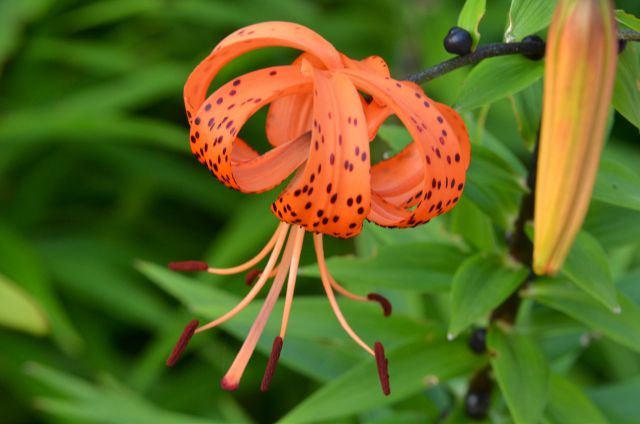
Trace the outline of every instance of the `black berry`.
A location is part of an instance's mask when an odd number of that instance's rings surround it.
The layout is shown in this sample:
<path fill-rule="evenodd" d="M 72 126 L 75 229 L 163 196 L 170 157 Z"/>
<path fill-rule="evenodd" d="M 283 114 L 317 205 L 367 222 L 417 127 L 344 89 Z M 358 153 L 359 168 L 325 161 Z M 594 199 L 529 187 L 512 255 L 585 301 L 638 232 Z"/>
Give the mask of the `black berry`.
<path fill-rule="evenodd" d="M 622 39 L 618 39 L 618 54 L 622 53 L 626 47 L 627 43 L 627 40 Z"/>
<path fill-rule="evenodd" d="M 462 28 L 458 27 L 452 27 L 449 31 L 444 40 L 444 46 L 446 51 L 453 54 L 462 55 L 470 54 L 473 41 L 470 33 Z"/>
<path fill-rule="evenodd" d="M 476 353 L 480 354 L 485 352 L 486 348 L 486 330 L 482 328 L 474 329 L 469 339 L 468 344 L 471 349 Z"/>
<path fill-rule="evenodd" d="M 472 391 L 466 394 L 465 401 L 465 408 L 468 416 L 475 419 L 483 419 L 487 416 L 490 405 L 490 400 L 491 396 L 490 392 L 486 391 Z"/>
<path fill-rule="evenodd" d="M 545 53 L 545 41 L 538 36 L 534 35 L 530 35 L 523 38 L 522 43 L 526 51 L 523 55 L 528 58 L 532 60 L 539 60 L 543 58 Z"/>

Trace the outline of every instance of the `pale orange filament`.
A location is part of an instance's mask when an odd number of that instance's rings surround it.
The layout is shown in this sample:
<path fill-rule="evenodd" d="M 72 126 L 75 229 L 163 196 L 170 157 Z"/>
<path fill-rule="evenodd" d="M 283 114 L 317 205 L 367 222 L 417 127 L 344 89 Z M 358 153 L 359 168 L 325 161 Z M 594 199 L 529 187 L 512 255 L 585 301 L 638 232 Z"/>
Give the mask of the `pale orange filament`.
<path fill-rule="evenodd" d="M 347 334 L 358 344 L 371 355 L 375 357 L 375 352 L 355 333 L 346 320 L 339 307 L 332 289 L 331 278 L 326 265 L 324 257 L 322 238 L 322 234 L 314 234 L 314 244 L 319 268 L 321 275 L 321 279 L 329 301 L 332 308 L 339 322 Z"/>
<path fill-rule="evenodd" d="M 249 292 L 241 302 L 236 305 L 233 309 L 221 317 L 197 329 L 195 332 L 198 333 L 214 327 L 228 320 L 234 316 L 247 306 L 256 296 L 258 294 L 269 278 L 271 272 L 274 267 L 282 248 L 287 232 L 289 225 L 284 223 L 280 225 L 276 231 L 275 246 L 267 263 L 256 284 L 254 284 Z"/>
<path fill-rule="evenodd" d="M 224 275 L 236 274 L 247 270 L 253 267 L 261 261 L 273 248 L 279 238 L 280 234 L 288 229 L 289 225 L 284 222 L 281 222 L 270 240 L 256 256 L 243 264 L 229 268 L 217 268 L 209 267 L 206 271 L 211 274 Z"/>
<path fill-rule="evenodd" d="M 287 285 L 282 321 L 280 333 L 280 337 L 284 339 L 289 318 L 294 295 L 295 286 L 296 282 L 300 256 L 303 244 L 305 232 L 302 228 L 299 228 L 294 241 L 294 246 L 292 254 Z"/>
<path fill-rule="evenodd" d="M 368 302 L 371 300 L 365 296 L 358 295 L 353 293 L 349 291 L 338 283 L 333 277 L 334 276 L 329 275 L 330 282 L 332 287 L 339 293 L 344 296 L 350 299 L 358 301 Z"/>
<path fill-rule="evenodd" d="M 281 265 L 260 311 L 230 368 L 223 378 L 221 382 L 222 387 L 227 390 L 235 390 L 238 386 L 243 373 L 249 360 L 253 353 L 279 295 L 282 289 L 292 257 L 294 251 L 295 241 L 299 236 L 299 233 L 305 231 L 298 226 L 294 226 L 294 230 L 290 232 L 282 259 Z M 262 274 L 266 276 L 270 270 Z"/>

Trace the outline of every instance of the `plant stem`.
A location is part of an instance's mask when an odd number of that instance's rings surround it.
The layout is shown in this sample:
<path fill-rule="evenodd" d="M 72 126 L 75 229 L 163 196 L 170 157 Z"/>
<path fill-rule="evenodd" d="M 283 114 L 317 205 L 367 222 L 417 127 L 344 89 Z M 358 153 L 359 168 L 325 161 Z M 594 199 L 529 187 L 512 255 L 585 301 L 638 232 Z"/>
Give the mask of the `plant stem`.
<path fill-rule="evenodd" d="M 408 76 L 406 79 L 419 84 L 427 82 L 464 66 L 476 64 L 485 59 L 498 56 L 516 54 L 539 55 L 544 54 L 544 45 L 536 43 L 524 42 L 515 42 L 511 43 L 497 43 L 484 45 L 479 47 L 472 53 L 462 56 L 458 56 L 441 63 Z M 618 32 L 618 37 L 620 40 L 633 41 L 640 41 L 640 32 L 621 28 Z"/>
<path fill-rule="evenodd" d="M 517 317 L 521 301 L 519 294 L 520 289 L 532 282 L 535 277 L 532 268 L 533 245 L 525 232 L 526 224 L 533 219 L 535 204 L 535 187 L 538 152 L 538 142 L 536 140 L 529 165 L 526 183 L 529 191 L 522 199 L 519 214 L 516 220 L 514 230 L 509 239 L 509 252 L 512 257 L 529 268 L 530 272 L 518 289 L 493 311 L 490 318 L 490 324 L 499 320 L 513 325 Z M 491 375 L 491 367 L 489 366 L 477 371 L 471 379 L 465 398 L 465 405 L 467 409 L 467 413 L 470 417 L 480 419 L 484 417 L 488 411 L 489 405 L 488 399 L 490 399 L 495 383 Z M 485 411 L 479 410 L 478 405 L 486 407 Z"/>

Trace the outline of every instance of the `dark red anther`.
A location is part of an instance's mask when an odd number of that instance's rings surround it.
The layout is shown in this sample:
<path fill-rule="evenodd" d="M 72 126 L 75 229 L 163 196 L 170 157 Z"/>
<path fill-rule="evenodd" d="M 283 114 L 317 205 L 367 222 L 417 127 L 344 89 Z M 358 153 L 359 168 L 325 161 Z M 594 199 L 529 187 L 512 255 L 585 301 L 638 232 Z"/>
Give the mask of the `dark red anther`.
<path fill-rule="evenodd" d="M 387 396 L 390 394 L 390 389 L 388 369 L 388 361 L 385 355 L 383 345 L 379 342 L 375 342 L 374 347 L 376 363 L 379 377 L 383 393 Z"/>
<path fill-rule="evenodd" d="M 392 311 L 392 306 L 388 299 L 387 299 L 383 296 L 377 293 L 371 293 L 367 295 L 367 299 L 378 302 L 382 308 L 384 316 L 386 317 L 390 316 L 390 315 Z"/>
<path fill-rule="evenodd" d="M 263 270 L 259 269 L 253 269 L 249 271 L 248 271 L 245 277 L 245 281 L 247 286 L 251 286 L 261 274 Z"/>
<path fill-rule="evenodd" d="M 276 369 L 277 364 L 283 345 L 283 339 L 278 335 L 274 340 L 272 350 L 270 356 L 260 388 L 261 391 L 264 392 L 268 391 L 270 384 Z"/>
<path fill-rule="evenodd" d="M 176 271 L 186 271 L 190 272 L 197 271 L 206 271 L 208 268 L 208 263 L 201 261 L 184 261 L 180 262 L 172 262 L 168 264 L 169 269 Z"/>
<path fill-rule="evenodd" d="M 194 334 L 199 324 L 199 320 L 192 320 L 185 328 L 166 363 L 167 367 L 173 367 L 182 354 L 188 343 Z"/>

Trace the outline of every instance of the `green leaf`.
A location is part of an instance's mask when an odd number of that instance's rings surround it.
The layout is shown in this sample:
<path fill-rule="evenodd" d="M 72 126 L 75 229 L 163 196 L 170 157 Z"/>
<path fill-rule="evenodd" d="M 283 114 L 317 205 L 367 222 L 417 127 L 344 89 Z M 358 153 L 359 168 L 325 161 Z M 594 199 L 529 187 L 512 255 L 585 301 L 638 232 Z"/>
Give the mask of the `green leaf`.
<path fill-rule="evenodd" d="M 458 26 L 468 31 L 472 35 L 473 41 L 472 50 L 474 50 L 480 39 L 480 35 L 478 28 L 480 21 L 485 14 L 486 6 L 486 0 L 466 0 L 466 1 L 458 17 Z"/>
<path fill-rule="evenodd" d="M 562 272 L 574 283 L 595 299 L 613 311 L 619 311 L 620 306 L 617 299 L 617 292 L 613 282 L 607 256 L 605 252 L 596 239 L 586 232 L 581 230 L 578 234 L 563 267 Z"/>
<path fill-rule="evenodd" d="M 533 34 L 547 27 L 550 23 L 557 0 L 512 0 L 508 18 L 508 25 L 505 31 L 504 37 L 505 41 L 510 42 L 520 40 L 526 36 Z"/>
<path fill-rule="evenodd" d="M 615 11 L 615 16 L 617 21 L 622 24 L 635 31 L 640 32 L 640 19 L 632 14 L 627 12 L 619 9 Z"/>
<path fill-rule="evenodd" d="M 421 339 L 394 350 L 387 351 L 391 389 L 391 395 L 386 397 L 382 394 L 374 362 L 370 357 L 347 373 L 327 384 L 305 400 L 279 422 L 286 423 L 307 423 L 330 420 L 359 413 L 373 408 L 398 402 L 422 391 L 430 385 L 458 376 L 466 374 L 482 365 L 485 359 L 472 353 L 463 341 L 450 343 L 443 340 L 429 340 Z"/>
<path fill-rule="evenodd" d="M 48 367 L 34 363 L 29 363 L 27 369 L 27 373 L 40 382 L 63 395 L 65 399 L 48 397 L 37 399 L 36 405 L 41 409 L 65 419 L 78 420 L 85 423 L 97 423 L 118 424 L 122 423 L 135 424 L 172 424 L 176 423 L 193 424 L 215 424 L 224 422 L 217 420 L 207 419 L 176 413 L 162 409 L 141 398 L 136 394 L 113 380 L 109 380 L 109 384 L 101 387 Z"/>
<path fill-rule="evenodd" d="M 502 228 L 509 228 L 517 213 L 519 205 L 519 195 L 527 191 L 524 179 L 510 172 L 510 166 L 497 155 L 490 150 L 482 146 L 474 145 L 473 149 L 474 159 L 470 164 L 467 174 L 467 180 L 463 196 L 474 202 L 479 209 L 492 218 L 496 224 Z"/>
<path fill-rule="evenodd" d="M 488 215 L 483 212 L 472 202 L 463 196 L 456 206 L 450 213 L 450 223 L 452 232 L 460 235 L 471 245 L 479 251 L 492 252 L 496 251 L 499 243 L 496 236 L 493 223 Z"/>
<path fill-rule="evenodd" d="M 518 124 L 518 130 L 521 136 L 527 145 L 531 147 L 534 145 L 537 138 L 541 120 L 542 102 L 542 83 L 540 80 L 511 97 L 513 110 Z"/>
<path fill-rule="evenodd" d="M 634 172 L 618 161 L 603 159 L 600 164 L 599 170 L 593 192 L 593 198 L 610 204 L 640 211 L 640 177 Z"/>
<path fill-rule="evenodd" d="M 623 382 L 595 388 L 589 390 L 588 395 L 604 413 L 612 424 L 636 424 L 640 413 L 640 404 L 638 401 L 638 393 L 640 393 L 640 376 L 636 376 Z"/>
<path fill-rule="evenodd" d="M 618 297 L 621 308 L 620 314 L 615 314 L 587 295 L 569 286 L 559 284 L 558 282 L 548 283 L 538 281 L 525 292 L 526 297 L 531 297 L 541 303 L 560 311 L 585 324 L 589 327 L 604 334 L 608 337 L 640 353 L 640 308 L 624 295 L 618 292 Z"/>
<path fill-rule="evenodd" d="M 639 56 L 634 43 L 629 42 L 623 52 L 618 55 L 618 61 L 612 103 L 615 109 L 637 128 L 640 128 L 640 65 Z"/>
<path fill-rule="evenodd" d="M 35 335 L 46 335 L 49 331 L 49 325 L 40 305 L 33 300 L 30 295 L 25 292 L 4 276 L 0 274 L 0 325 Z"/>
<path fill-rule="evenodd" d="M 514 292 L 519 285 L 523 283 L 529 271 L 524 266 L 514 263 L 509 263 L 505 258 L 495 254 L 489 255 L 482 253 L 478 253 L 465 261 L 457 271 L 454 277 L 450 296 L 451 314 L 451 320 L 449 326 L 449 337 L 455 336 L 475 321 L 488 313 Z"/>
<path fill-rule="evenodd" d="M 44 267 L 41 260 L 27 239 L 10 227 L 0 224 L 0 272 L 17 285 L 29 293 L 41 308 L 51 327 L 51 336 L 66 353 L 77 352 L 83 346 L 83 341 L 72 323 L 56 293 L 55 288 Z"/>
<path fill-rule="evenodd" d="M 541 78 L 544 70 L 542 61 L 532 61 L 519 55 L 493 57 L 483 61 L 472 69 L 465 80 L 456 103 L 458 109 L 465 110 L 477 108 L 496 101 L 523 90 Z"/>
<path fill-rule="evenodd" d="M 381 247 L 375 256 L 364 258 L 351 256 L 333 257 L 327 260 L 328 268 L 337 281 L 349 286 L 358 286 L 366 290 L 375 287 L 382 287 L 419 292 L 431 292 L 444 290 L 450 285 L 454 273 L 458 266 L 465 258 L 465 253 L 459 248 L 453 245 L 444 243 L 412 243 L 400 245 Z M 301 275 L 319 277 L 319 272 L 315 265 L 302 267 L 299 271 Z"/>
<path fill-rule="evenodd" d="M 515 424 L 534 424 L 539 422 L 547 403 L 549 388 L 549 369 L 545 358 L 536 343 L 531 337 L 517 334 L 511 329 L 507 331 L 499 326 L 492 326 L 488 333 L 487 343 L 491 353 L 491 363 L 496 379 L 514 420 Z"/>
<path fill-rule="evenodd" d="M 0 2 L 0 74 L 1 76 L 3 66 L 6 62 L 7 57 L 15 51 L 19 45 L 20 39 L 20 34 L 33 19 L 40 16 L 49 9 L 53 1 L 51 0 L 24 0 L 19 2 L 7 1 Z"/>
<path fill-rule="evenodd" d="M 637 242 L 640 237 L 640 225 L 636 225 L 640 220 L 640 212 L 626 208 L 622 208 L 603 203 L 604 202 L 595 201 L 590 204 L 588 215 L 585 220 L 584 227 L 590 233 L 607 249 L 638 243 Z"/>
<path fill-rule="evenodd" d="M 606 420 L 598 409 L 585 395 L 578 386 L 563 378 L 556 374 L 552 374 L 550 381 L 549 401 L 546 408 L 543 421 L 544 424 L 607 424 Z"/>

